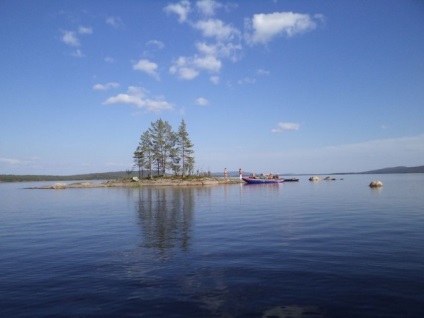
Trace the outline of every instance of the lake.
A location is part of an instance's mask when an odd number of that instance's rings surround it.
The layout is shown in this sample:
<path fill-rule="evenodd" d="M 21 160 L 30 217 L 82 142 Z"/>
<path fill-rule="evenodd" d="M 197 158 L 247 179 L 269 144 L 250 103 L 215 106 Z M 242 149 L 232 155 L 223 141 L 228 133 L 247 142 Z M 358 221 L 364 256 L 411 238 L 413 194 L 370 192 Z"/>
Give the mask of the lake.
<path fill-rule="evenodd" d="M 300 181 L 275 185 L 251 185 L 243 184 L 181 188 L 147 187 L 138 189 L 108 188 L 54 190 L 32 190 L 23 188 L 53 183 L 0 183 L 0 317 L 345 317 L 424 317 L 424 174 L 399 174 L 395 175 L 351 175 L 337 176 L 335 181 L 310 182 L 306 176 L 300 176 Z M 382 180 L 384 187 L 372 190 L 368 185 L 373 180 Z"/>

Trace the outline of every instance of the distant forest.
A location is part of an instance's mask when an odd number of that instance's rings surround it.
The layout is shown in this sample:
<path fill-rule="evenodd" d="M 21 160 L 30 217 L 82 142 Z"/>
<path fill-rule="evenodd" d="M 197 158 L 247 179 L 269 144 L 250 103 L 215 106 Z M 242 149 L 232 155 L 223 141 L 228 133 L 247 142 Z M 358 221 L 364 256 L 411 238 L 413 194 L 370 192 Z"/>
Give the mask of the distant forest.
<path fill-rule="evenodd" d="M 94 173 L 86 174 L 82 174 L 65 176 L 55 175 L 0 175 L 0 182 L 16 182 L 39 181 L 65 181 L 88 180 L 102 180 L 119 179 L 136 176 L 138 174 L 133 171 L 119 171 L 117 172 Z"/>
<path fill-rule="evenodd" d="M 65 181 L 88 180 L 105 180 L 120 179 L 138 176 L 138 172 L 134 171 L 120 171 L 116 172 L 95 173 L 64 176 L 54 175 L 0 175 L 0 182 L 21 182 L 44 181 Z M 410 167 L 399 166 L 399 167 L 386 168 L 356 173 L 336 173 L 339 174 L 387 174 L 420 173 L 424 173 L 424 166 Z M 219 177 L 223 175 L 223 172 L 216 172 L 212 173 L 208 173 L 208 175 Z M 227 174 L 230 176 L 238 176 L 238 171 L 230 172 Z"/>

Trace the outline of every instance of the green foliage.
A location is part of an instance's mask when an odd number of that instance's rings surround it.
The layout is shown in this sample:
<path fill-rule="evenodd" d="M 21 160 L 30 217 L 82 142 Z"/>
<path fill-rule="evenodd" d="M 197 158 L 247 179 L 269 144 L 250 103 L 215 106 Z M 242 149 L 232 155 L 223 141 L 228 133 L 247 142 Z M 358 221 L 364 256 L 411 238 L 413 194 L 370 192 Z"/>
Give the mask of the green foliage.
<path fill-rule="evenodd" d="M 144 177 L 143 172 L 144 167 L 148 172 L 149 176 L 153 175 L 152 174 L 153 156 L 152 145 L 150 137 L 149 131 L 146 131 L 141 135 L 139 145 L 134 153 L 134 157 L 135 165 L 138 169 L 139 173 L 139 177 Z"/>
<path fill-rule="evenodd" d="M 193 174 L 194 166 L 195 159 L 192 155 L 194 152 L 192 148 L 193 146 L 189 138 L 184 119 L 183 119 L 177 133 L 176 154 L 181 162 L 181 168 L 182 176 L 189 175 Z"/>
<path fill-rule="evenodd" d="M 171 126 L 168 122 L 167 122 L 160 119 L 155 122 L 151 123 L 151 127 L 148 129 L 151 139 L 152 151 L 154 155 L 155 162 L 158 173 L 165 174 L 166 170 L 172 168 L 172 164 L 171 157 L 173 147 L 174 147 L 176 138 Z"/>
<path fill-rule="evenodd" d="M 152 176 L 152 171 L 154 166 L 157 175 L 165 175 L 167 170 L 171 170 L 176 175 L 180 174 L 184 177 L 193 173 L 194 167 L 193 145 L 189 138 L 184 120 L 183 119 L 177 132 L 173 131 L 171 125 L 166 121 L 160 119 L 155 122 L 152 122 L 150 128 L 143 133 L 140 138 L 139 144 L 133 156 L 135 165 L 139 170 L 139 176 L 144 167 L 149 172 L 149 176 Z"/>

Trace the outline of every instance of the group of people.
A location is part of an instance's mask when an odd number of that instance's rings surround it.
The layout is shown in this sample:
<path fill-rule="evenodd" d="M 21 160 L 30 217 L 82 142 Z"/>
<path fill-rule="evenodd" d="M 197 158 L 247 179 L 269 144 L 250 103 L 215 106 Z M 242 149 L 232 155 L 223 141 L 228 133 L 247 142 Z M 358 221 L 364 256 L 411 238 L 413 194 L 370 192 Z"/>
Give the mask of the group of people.
<path fill-rule="evenodd" d="M 271 173 L 267 174 L 265 174 L 265 175 L 261 173 L 261 174 L 257 176 L 255 173 L 252 173 L 249 177 L 254 179 L 258 178 L 259 179 L 279 179 L 279 175 L 277 174 L 275 174 L 275 175 Z"/>
<path fill-rule="evenodd" d="M 241 181 L 242 179 L 242 170 L 243 169 L 239 168 L 239 177 Z M 227 172 L 227 168 L 224 168 L 224 178 L 227 178 L 228 177 Z"/>
<path fill-rule="evenodd" d="M 251 178 L 269 179 L 279 179 L 279 176 L 271 173 L 267 174 L 261 174 L 260 176 L 256 176 L 255 174 L 250 175 Z M 228 168 L 224 168 L 224 178 L 226 179 L 228 178 L 227 169 Z M 243 169 L 239 168 L 239 177 L 241 181 L 242 179 L 242 170 Z"/>

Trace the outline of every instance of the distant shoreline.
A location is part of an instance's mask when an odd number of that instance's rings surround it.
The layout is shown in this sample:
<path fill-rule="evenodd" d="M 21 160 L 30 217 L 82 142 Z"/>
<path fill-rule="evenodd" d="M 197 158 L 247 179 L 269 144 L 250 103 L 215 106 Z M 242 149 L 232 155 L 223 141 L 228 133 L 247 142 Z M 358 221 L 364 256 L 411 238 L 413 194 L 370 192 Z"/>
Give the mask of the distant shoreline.
<path fill-rule="evenodd" d="M 48 181 L 69 181 L 92 180 L 112 180 L 129 178 L 134 177 L 138 177 L 138 172 L 132 171 L 134 172 L 129 173 L 125 171 L 120 171 L 116 172 L 93 173 L 87 174 L 80 174 L 64 176 L 56 175 L 15 175 L 11 174 L 7 175 L 0 175 L 0 182 L 25 182 Z M 346 175 L 369 174 L 393 174 L 416 173 L 424 173 L 424 166 L 409 167 L 401 166 L 396 167 L 386 168 L 361 172 L 349 172 L 327 173 L 281 173 L 278 175 L 285 176 L 332 175 Z M 202 172 L 202 178 L 223 178 L 223 173 L 213 172 L 215 173 L 208 173 L 208 177 Z M 229 171 L 227 175 L 231 178 L 238 178 L 238 171 Z M 246 171 L 243 175 L 249 175 L 251 172 Z M 144 175 L 148 172 L 144 171 Z"/>

